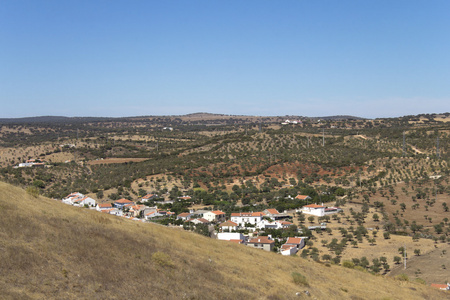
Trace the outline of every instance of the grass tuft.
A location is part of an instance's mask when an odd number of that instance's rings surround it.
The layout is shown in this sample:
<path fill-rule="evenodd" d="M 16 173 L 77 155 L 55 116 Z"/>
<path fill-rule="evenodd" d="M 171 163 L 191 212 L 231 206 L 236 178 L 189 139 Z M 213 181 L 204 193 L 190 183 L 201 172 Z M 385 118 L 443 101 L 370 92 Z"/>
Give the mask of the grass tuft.
<path fill-rule="evenodd" d="M 300 285 L 304 286 L 309 287 L 309 284 L 305 276 L 297 272 L 292 272 L 291 275 L 293 279 L 293 281 L 296 285 Z"/>
<path fill-rule="evenodd" d="M 163 267 L 174 267 L 174 264 L 170 257 L 170 256 L 165 253 L 159 251 L 152 254 L 152 261 L 158 264 Z"/>

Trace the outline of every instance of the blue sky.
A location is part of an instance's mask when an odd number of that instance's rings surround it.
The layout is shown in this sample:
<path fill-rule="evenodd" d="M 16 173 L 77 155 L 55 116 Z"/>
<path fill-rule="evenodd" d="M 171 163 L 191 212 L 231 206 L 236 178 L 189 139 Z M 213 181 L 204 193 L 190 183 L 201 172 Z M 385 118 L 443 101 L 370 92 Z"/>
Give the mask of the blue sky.
<path fill-rule="evenodd" d="M 114 117 L 148 115 L 174 115 L 201 112 L 247 115 L 299 115 L 303 116 L 350 115 L 372 118 L 450 111 L 450 1 L 420 1 L 408 0 L 386 1 L 337 0 L 253 1 L 194 1 L 136 1 L 78 1 L 65 0 L 41 1 L 0 0 L 0 118 L 49 115 Z"/>

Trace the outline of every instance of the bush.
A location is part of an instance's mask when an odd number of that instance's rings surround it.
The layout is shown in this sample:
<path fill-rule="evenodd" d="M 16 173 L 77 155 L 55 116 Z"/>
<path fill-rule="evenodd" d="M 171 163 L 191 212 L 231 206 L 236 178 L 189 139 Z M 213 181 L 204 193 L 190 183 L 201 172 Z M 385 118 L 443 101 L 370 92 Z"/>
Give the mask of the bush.
<path fill-rule="evenodd" d="M 174 264 L 169 255 L 159 251 L 152 254 L 152 261 L 158 264 L 163 267 L 173 267 L 174 265 Z"/>
<path fill-rule="evenodd" d="M 353 262 L 349 261 L 343 261 L 342 266 L 348 268 L 354 268 L 355 266 Z"/>
<path fill-rule="evenodd" d="M 297 272 L 293 272 L 291 275 L 293 279 L 293 282 L 298 285 L 309 286 L 309 284 L 305 276 Z"/>
<path fill-rule="evenodd" d="M 26 192 L 30 195 L 36 198 L 38 197 L 40 193 L 38 188 L 35 186 L 30 186 L 26 188 Z"/>
<path fill-rule="evenodd" d="M 420 278 L 417 278 L 416 277 L 415 282 L 426 285 L 426 281 L 424 279 Z"/>
<path fill-rule="evenodd" d="M 367 271 L 364 267 L 360 266 L 355 266 L 354 269 L 360 271 L 367 272 Z"/>
<path fill-rule="evenodd" d="M 409 279 L 408 275 L 407 275 L 403 273 L 398 275 L 394 278 L 400 281 L 409 281 Z"/>

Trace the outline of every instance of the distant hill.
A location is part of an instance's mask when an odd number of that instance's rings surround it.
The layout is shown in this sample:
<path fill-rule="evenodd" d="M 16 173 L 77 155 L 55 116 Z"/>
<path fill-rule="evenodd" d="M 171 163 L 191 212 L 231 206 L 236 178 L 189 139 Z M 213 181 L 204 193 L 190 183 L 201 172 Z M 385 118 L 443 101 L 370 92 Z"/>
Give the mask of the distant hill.
<path fill-rule="evenodd" d="M 92 117 L 75 117 L 53 116 L 38 116 L 36 117 L 12 118 L 0 118 L 0 124 L 10 124 L 33 123 L 80 123 L 87 122 L 104 121 L 112 118 Z"/>
<path fill-rule="evenodd" d="M 177 116 L 146 116 L 124 117 L 115 118 L 107 117 L 76 117 L 54 116 L 42 116 L 18 118 L 0 118 L 0 124 L 21 124 L 26 123 L 30 124 L 35 123 L 78 123 L 91 122 L 114 121 L 128 121 L 158 118 L 173 118 L 180 117 L 178 118 L 198 120 L 202 119 L 206 120 L 215 119 L 257 119 L 262 118 L 272 120 L 279 118 L 294 117 L 292 116 L 253 116 L 237 115 L 217 114 L 201 112 Z M 363 118 L 352 116 L 327 116 L 323 117 L 300 117 L 303 118 L 307 118 L 315 120 L 319 119 L 324 120 L 364 120 Z"/>
<path fill-rule="evenodd" d="M 288 257 L 222 241 L 214 240 L 178 229 L 133 221 L 82 208 L 68 206 L 57 201 L 41 197 L 35 198 L 19 188 L 0 182 L 0 294 L 3 299 L 307 299 L 443 299 L 445 294 L 422 284 L 396 280 L 372 275 L 368 273 L 332 265 L 327 266 L 297 257 Z M 311 298 L 305 295 L 307 290 Z"/>
<path fill-rule="evenodd" d="M 344 120 L 366 120 L 366 118 L 356 117 L 357 116 L 343 115 L 335 115 L 337 116 L 332 116 L 316 117 L 312 117 L 308 119 L 315 119 L 335 121 Z"/>

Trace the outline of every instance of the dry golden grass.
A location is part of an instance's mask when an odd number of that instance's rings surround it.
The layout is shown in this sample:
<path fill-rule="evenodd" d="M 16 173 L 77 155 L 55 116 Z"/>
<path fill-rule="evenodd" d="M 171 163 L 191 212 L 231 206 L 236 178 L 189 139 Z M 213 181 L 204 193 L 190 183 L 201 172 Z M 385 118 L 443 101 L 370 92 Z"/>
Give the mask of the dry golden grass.
<path fill-rule="evenodd" d="M 442 299 L 444 294 L 429 287 L 416 283 L 398 281 L 336 266 L 326 266 L 296 257 L 285 257 L 240 245 L 215 240 L 180 230 L 128 220 L 86 209 L 67 206 L 59 202 L 41 197 L 35 198 L 18 188 L 0 182 L 0 293 L 2 299 L 180 299 L 297 299 L 307 298 L 303 291 L 308 290 L 314 299 Z M 304 275 L 309 287 L 294 284 L 292 273 Z M 296 297 L 297 292 L 303 293 Z"/>

